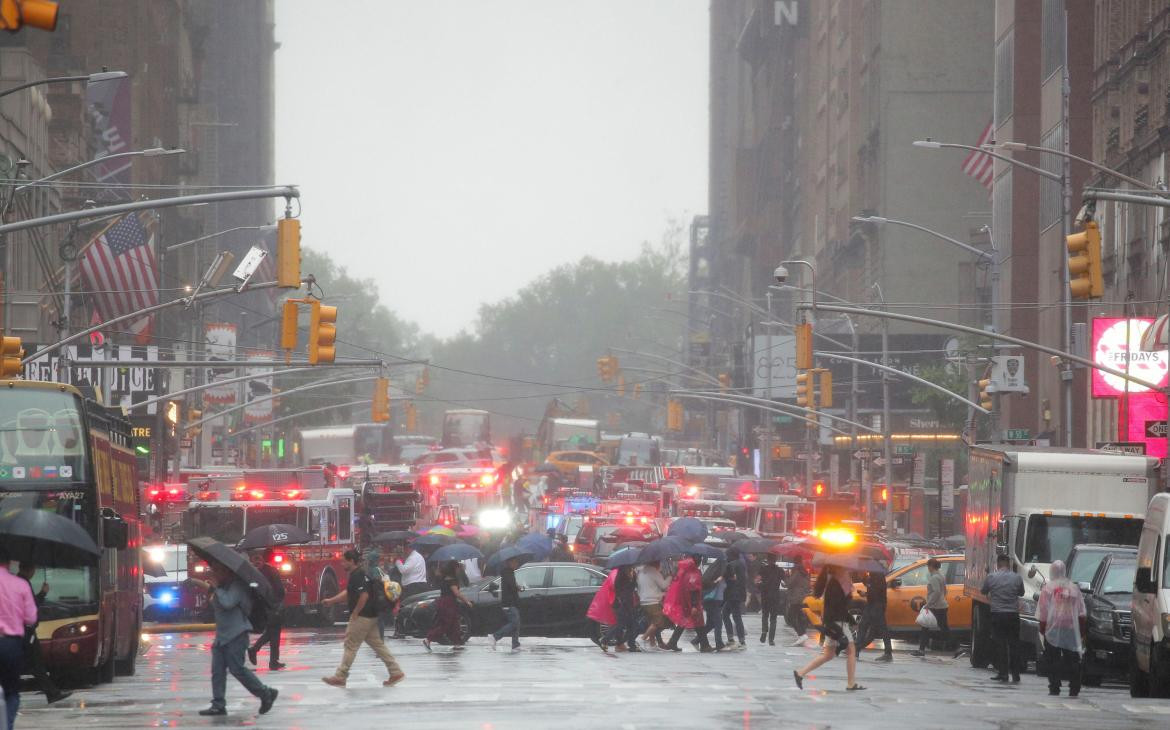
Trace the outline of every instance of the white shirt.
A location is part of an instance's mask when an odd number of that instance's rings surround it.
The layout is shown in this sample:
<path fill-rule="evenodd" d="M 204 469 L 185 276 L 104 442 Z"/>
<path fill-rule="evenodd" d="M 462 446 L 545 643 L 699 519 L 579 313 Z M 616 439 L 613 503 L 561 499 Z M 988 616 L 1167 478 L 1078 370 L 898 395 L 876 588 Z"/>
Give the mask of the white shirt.
<path fill-rule="evenodd" d="M 473 583 L 482 579 L 482 573 L 479 566 L 478 559 L 474 558 L 462 561 L 462 564 L 469 582 Z"/>
<path fill-rule="evenodd" d="M 417 583 L 425 583 L 427 579 L 426 576 L 426 564 L 424 559 L 420 553 L 412 550 L 405 561 L 397 561 L 396 564 L 402 576 L 402 585 L 405 586 Z"/>

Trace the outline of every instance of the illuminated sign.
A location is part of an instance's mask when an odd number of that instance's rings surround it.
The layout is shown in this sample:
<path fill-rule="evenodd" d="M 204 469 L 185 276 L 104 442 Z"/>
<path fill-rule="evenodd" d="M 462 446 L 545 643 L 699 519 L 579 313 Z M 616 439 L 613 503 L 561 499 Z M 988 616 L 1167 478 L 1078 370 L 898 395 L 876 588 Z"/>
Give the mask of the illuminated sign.
<path fill-rule="evenodd" d="M 151 427 L 133 427 L 131 430 L 132 437 L 137 438 L 142 438 L 147 439 L 151 438 L 152 432 Z"/>
<path fill-rule="evenodd" d="M 1154 352 L 1142 352 L 1140 346 L 1141 337 L 1153 322 L 1153 318 L 1094 318 L 1092 331 L 1093 349 L 1092 359 L 1096 364 L 1104 365 L 1161 386 L 1166 385 L 1168 364 L 1166 351 Z M 1148 388 L 1099 370 L 1092 370 L 1092 395 L 1096 398 L 1117 398 L 1125 395 L 1148 392 Z"/>

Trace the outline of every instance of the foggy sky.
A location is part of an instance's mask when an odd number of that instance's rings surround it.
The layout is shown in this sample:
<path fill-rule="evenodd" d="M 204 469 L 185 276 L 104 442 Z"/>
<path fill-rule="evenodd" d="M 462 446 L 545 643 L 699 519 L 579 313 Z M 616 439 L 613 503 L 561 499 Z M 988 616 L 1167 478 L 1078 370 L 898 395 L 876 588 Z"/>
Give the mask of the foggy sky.
<path fill-rule="evenodd" d="M 480 303 L 504 298 L 551 267 L 591 254 L 611 261 L 635 256 L 641 241 L 658 239 L 669 218 L 705 213 L 707 181 L 708 4 L 702 0 L 374 0 L 327 4 L 282 0 L 276 4 L 276 182 L 301 185 L 304 245 L 324 249 L 353 274 L 376 278 L 384 304 L 428 331 L 444 336 L 472 326 Z"/>

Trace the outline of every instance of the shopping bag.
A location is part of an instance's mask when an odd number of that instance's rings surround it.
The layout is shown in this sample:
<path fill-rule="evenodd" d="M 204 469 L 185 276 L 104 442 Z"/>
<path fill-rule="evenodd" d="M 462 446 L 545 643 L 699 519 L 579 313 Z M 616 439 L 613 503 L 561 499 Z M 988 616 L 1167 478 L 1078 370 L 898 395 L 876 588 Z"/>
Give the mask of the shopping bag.
<path fill-rule="evenodd" d="M 932 612 L 924 606 L 920 611 L 916 619 L 916 624 L 929 630 L 938 630 L 938 621 Z"/>

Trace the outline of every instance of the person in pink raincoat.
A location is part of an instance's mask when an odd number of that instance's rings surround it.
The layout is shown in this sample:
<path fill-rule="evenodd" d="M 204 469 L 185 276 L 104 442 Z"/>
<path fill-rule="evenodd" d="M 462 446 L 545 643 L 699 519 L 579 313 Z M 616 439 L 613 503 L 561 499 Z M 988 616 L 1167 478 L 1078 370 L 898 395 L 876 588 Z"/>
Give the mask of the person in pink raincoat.
<path fill-rule="evenodd" d="M 617 618 L 613 606 L 615 595 L 615 583 L 619 570 L 615 569 L 610 571 L 609 575 L 594 597 L 587 611 L 588 618 L 604 626 L 613 626 L 617 624 Z"/>
<path fill-rule="evenodd" d="M 675 628 L 666 647 L 673 651 L 679 651 L 678 642 L 684 630 L 702 627 L 705 623 L 702 608 L 702 576 L 693 559 L 685 558 L 678 563 L 676 574 L 664 598 L 663 608 L 664 614 L 674 623 Z"/>

